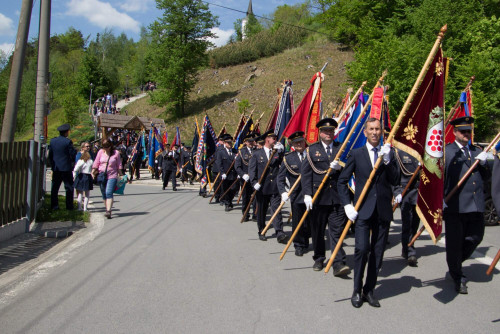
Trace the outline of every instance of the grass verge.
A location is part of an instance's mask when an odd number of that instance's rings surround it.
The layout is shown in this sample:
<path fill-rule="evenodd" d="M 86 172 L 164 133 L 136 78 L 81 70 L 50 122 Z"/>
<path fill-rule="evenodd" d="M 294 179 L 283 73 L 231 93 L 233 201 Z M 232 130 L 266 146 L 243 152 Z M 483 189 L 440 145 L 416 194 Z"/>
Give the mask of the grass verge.
<path fill-rule="evenodd" d="M 76 210 L 66 210 L 64 207 L 65 200 L 65 196 L 58 195 L 59 201 L 60 210 L 52 210 L 50 202 L 50 194 L 47 196 L 45 196 L 43 204 L 41 208 L 37 214 L 37 222 L 43 223 L 45 222 L 68 221 L 76 222 L 77 221 L 83 221 L 87 223 L 90 221 L 90 216 L 89 212 L 85 212 Z M 77 203 L 78 202 L 74 201 L 74 207 L 77 208 Z"/>

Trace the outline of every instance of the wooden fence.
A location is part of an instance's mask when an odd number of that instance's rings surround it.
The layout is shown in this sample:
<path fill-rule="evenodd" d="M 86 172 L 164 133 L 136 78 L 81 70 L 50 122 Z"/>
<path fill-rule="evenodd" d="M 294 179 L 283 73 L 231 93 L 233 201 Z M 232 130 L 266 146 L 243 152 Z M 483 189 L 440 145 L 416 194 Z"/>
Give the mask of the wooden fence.
<path fill-rule="evenodd" d="M 44 176 L 45 170 L 45 152 L 37 141 L 26 141 L 22 142 L 0 143 L 0 226 L 13 222 L 26 216 L 30 222 L 34 219 L 37 208 L 44 195 L 44 189 L 43 184 L 45 180 Z"/>

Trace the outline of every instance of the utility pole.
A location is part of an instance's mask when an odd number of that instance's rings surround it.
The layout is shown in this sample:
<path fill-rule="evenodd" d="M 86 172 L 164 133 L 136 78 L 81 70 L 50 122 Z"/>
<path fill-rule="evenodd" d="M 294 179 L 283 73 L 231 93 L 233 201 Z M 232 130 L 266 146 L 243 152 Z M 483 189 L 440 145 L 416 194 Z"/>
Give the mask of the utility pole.
<path fill-rule="evenodd" d="M 1 135 L 0 142 L 13 142 L 15 133 L 19 99 L 23 73 L 23 69 L 26 49 L 29 31 L 30 21 L 32 10 L 33 0 L 23 0 L 22 2 L 19 22 L 17 35 L 10 76 L 7 96 Z"/>
<path fill-rule="evenodd" d="M 37 78 L 35 104 L 35 123 L 34 140 L 37 142 L 44 143 L 46 139 L 43 135 L 44 133 L 44 120 L 47 115 L 48 105 L 48 91 L 49 77 L 48 73 L 49 65 L 49 53 L 50 31 L 51 0 L 40 0 L 40 17 L 39 34 L 38 61 Z"/>

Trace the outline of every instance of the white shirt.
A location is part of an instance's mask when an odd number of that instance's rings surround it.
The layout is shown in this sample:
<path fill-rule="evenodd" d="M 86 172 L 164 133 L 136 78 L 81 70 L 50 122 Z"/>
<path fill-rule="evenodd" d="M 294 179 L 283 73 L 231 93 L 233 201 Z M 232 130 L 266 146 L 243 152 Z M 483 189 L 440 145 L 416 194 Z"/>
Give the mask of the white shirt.
<path fill-rule="evenodd" d="M 265 152 L 268 159 L 269 161 L 270 153 L 271 149 L 266 147 L 265 145 L 263 148 Z"/>
<path fill-rule="evenodd" d="M 326 144 L 322 141 L 321 142 L 325 150 L 325 152 L 329 153 L 328 152 L 327 147 L 330 147 L 330 154 L 334 153 L 333 152 L 333 142 L 328 145 Z"/>
<path fill-rule="evenodd" d="M 376 161 L 375 160 L 374 155 L 374 151 L 372 149 L 374 148 L 367 140 L 366 144 L 366 148 L 367 147 L 370 158 L 371 164 L 372 162 L 372 167 L 374 167 Z M 377 154 L 379 154 L 380 150 L 380 145 L 379 145 L 375 148 L 377 148 Z"/>
<path fill-rule="evenodd" d="M 83 159 L 79 159 L 76 164 L 74 168 L 73 172 L 77 173 L 78 172 L 84 174 L 91 174 L 93 161 L 92 159 L 88 159 L 86 163 Z"/>

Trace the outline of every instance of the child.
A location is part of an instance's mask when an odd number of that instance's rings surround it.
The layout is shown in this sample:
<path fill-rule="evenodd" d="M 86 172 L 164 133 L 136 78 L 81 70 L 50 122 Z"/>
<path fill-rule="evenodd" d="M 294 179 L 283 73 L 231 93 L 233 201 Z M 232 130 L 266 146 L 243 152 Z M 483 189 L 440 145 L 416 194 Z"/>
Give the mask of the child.
<path fill-rule="evenodd" d="M 73 172 L 74 182 L 74 188 L 76 189 L 77 195 L 78 210 L 82 210 L 82 195 L 83 197 L 83 211 L 88 211 L 88 205 L 90 190 L 94 189 L 93 188 L 93 182 L 91 173 L 92 169 L 93 161 L 91 158 L 89 153 L 86 150 L 81 156 L 74 168 Z"/>

